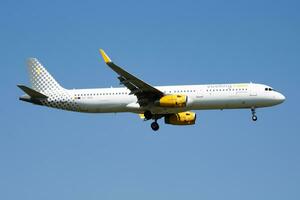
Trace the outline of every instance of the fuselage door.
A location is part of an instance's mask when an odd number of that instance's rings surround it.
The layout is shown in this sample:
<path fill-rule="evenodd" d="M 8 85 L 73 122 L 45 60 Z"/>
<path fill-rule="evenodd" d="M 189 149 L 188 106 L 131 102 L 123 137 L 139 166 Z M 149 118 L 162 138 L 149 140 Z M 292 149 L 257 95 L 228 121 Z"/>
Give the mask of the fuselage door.
<path fill-rule="evenodd" d="M 250 96 L 257 96 L 257 89 L 254 84 L 251 83 L 250 86 Z"/>

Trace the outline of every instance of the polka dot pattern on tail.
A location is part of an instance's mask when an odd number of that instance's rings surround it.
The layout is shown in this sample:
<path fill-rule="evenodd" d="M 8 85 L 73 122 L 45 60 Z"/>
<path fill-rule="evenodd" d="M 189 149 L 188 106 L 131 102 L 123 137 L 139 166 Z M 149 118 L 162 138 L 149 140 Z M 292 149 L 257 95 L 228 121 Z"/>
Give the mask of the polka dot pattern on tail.
<path fill-rule="evenodd" d="M 42 65 L 36 58 L 31 58 L 29 59 L 28 60 L 28 70 L 32 87 L 32 89 L 36 90 L 36 91 L 40 92 L 48 97 L 47 99 L 40 100 L 42 104 L 46 106 L 64 110 L 77 111 L 80 109 L 79 106 L 74 99 L 67 89 L 61 87 L 51 75 Z"/>
<path fill-rule="evenodd" d="M 30 78 L 30 81 L 33 89 L 40 92 L 59 90 L 63 90 L 63 89 L 55 80 L 51 75 L 42 65 L 36 58 L 32 58 L 28 59 L 28 70 Z"/>

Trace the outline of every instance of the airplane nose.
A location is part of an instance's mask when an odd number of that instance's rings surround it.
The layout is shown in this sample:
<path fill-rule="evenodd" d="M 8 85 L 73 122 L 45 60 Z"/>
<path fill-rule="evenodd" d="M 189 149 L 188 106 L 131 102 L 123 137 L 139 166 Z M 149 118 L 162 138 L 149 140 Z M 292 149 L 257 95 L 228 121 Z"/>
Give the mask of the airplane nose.
<path fill-rule="evenodd" d="M 284 102 L 286 98 L 285 97 L 283 94 L 279 93 L 278 92 L 277 99 L 280 103 Z"/>

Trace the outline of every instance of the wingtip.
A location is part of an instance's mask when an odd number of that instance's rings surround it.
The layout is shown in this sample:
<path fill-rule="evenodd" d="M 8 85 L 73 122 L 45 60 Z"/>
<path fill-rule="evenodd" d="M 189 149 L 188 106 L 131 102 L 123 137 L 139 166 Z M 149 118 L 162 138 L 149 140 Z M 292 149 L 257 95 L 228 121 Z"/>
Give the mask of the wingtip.
<path fill-rule="evenodd" d="M 111 61 L 111 60 L 104 51 L 103 49 L 99 49 L 100 53 L 102 56 L 105 62 L 106 63 L 110 63 Z"/>
<path fill-rule="evenodd" d="M 19 84 L 16 85 L 16 86 L 21 89 L 23 85 Z"/>

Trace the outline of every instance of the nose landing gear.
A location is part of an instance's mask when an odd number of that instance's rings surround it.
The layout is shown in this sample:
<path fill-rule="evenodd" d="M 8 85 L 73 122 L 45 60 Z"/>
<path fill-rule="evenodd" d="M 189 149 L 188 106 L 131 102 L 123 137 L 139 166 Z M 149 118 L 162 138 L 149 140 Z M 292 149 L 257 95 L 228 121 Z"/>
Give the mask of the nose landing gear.
<path fill-rule="evenodd" d="M 255 108 L 251 108 L 252 115 L 252 119 L 253 121 L 257 121 L 257 119 L 258 119 L 256 115 L 256 111 Z"/>

